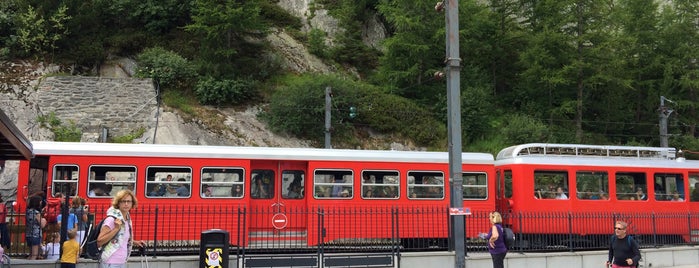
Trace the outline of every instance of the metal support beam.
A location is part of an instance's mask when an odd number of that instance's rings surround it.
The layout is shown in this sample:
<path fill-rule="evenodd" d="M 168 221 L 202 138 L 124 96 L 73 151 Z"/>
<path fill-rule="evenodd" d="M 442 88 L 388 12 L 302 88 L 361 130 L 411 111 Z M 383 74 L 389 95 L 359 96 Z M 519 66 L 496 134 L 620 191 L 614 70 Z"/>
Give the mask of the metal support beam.
<path fill-rule="evenodd" d="M 461 60 L 459 54 L 459 33 L 458 0 L 448 0 L 443 3 L 446 13 L 445 19 L 446 23 L 446 65 L 447 87 L 448 115 L 448 134 L 449 168 L 450 207 L 455 208 L 459 208 L 463 207 L 462 192 L 463 192 L 462 185 L 463 180 L 462 173 L 462 151 L 461 134 L 460 81 L 460 66 Z M 450 242 L 450 249 L 455 250 L 455 263 L 454 267 L 459 268 L 465 267 L 465 224 L 463 215 L 451 215 L 450 218 L 452 231 L 450 230 L 451 237 Z"/>

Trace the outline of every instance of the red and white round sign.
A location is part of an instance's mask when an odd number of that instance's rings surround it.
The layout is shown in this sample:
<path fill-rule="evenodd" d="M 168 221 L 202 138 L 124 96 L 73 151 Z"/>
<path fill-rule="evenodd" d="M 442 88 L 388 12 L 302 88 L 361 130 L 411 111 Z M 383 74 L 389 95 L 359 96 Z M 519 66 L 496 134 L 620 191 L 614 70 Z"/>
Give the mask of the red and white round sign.
<path fill-rule="evenodd" d="M 286 215 L 281 213 L 276 213 L 278 214 L 273 215 L 272 220 L 272 224 L 274 228 L 279 229 L 283 229 L 287 226 L 288 220 Z"/>

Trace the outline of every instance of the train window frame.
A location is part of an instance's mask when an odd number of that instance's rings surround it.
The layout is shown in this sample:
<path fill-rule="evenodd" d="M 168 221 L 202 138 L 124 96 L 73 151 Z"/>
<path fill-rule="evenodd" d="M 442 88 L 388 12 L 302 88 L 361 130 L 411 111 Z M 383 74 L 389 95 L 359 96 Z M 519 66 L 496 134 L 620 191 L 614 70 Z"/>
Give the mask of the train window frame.
<path fill-rule="evenodd" d="M 78 165 L 72 164 L 56 164 L 53 168 L 53 178 L 51 182 L 51 196 L 56 198 L 57 189 L 61 189 L 61 193 L 68 196 L 76 196 L 78 192 L 79 173 L 80 169 Z M 64 186 L 62 185 L 67 185 L 69 190 L 70 188 L 72 193 L 64 193 L 62 190 Z M 66 179 L 65 179 L 67 175 L 71 177 Z M 70 187 L 73 186 L 73 188 Z"/>
<path fill-rule="evenodd" d="M 305 195 L 305 180 L 306 175 L 304 170 L 283 170 L 282 172 L 281 189 L 285 189 L 286 191 L 282 193 L 282 198 L 285 199 L 295 200 L 298 199 L 303 199 Z M 299 187 L 297 192 L 295 189 L 297 185 Z"/>
<path fill-rule="evenodd" d="M 417 200 L 443 200 L 445 197 L 445 176 L 443 171 L 424 171 L 412 170 L 407 172 L 407 184 L 408 192 L 416 192 L 416 197 L 410 199 Z M 435 188 L 437 192 L 430 193 Z"/>
<path fill-rule="evenodd" d="M 463 200 L 488 200 L 488 178 L 487 173 L 483 172 L 463 172 L 462 175 L 463 180 L 462 182 L 463 196 Z"/>
<path fill-rule="evenodd" d="M 550 200 L 570 200 L 570 177 L 567 170 L 545 170 L 534 170 L 533 174 L 534 186 L 534 193 L 535 199 Z M 566 196 L 566 198 L 560 198 L 556 196 L 558 187 L 562 188 L 563 192 Z M 539 182 L 545 178 L 552 181 L 550 182 Z M 561 176 L 561 175 L 565 178 L 559 178 L 556 176 Z M 542 185 L 544 184 L 549 184 L 546 186 Z M 543 188 L 547 187 L 547 189 Z"/>
<path fill-rule="evenodd" d="M 643 201 L 648 200 L 648 180 L 646 172 L 632 171 L 617 171 L 615 174 L 615 185 L 616 191 L 615 195 L 617 200 L 624 201 Z"/>
<path fill-rule="evenodd" d="M 398 170 L 361 170 L 361 176 L 362 178 L 360 183 L 362 199 L 370 200 L 374 200 L 397 199 L 400 195 L 400 190 L 401 175 Z M 386 196 L 392 191 L 395 195 L 394 197 Z M 367 196 L 367 190 L 371 190 L 371 196 Z M 386 189 L 394 189 L 387 192 Z M 382 191 L 381 195 L 377 194 Z"/>
<path fill-rule="evenodd" d="M 131 190 L 135 195 L 136 191 L 136 185 L 138 169 L 135 165 L 120 165 L 98 164 L 88 166 L 88 172 L 89 176 L 88 179 L 87 196 L 90 198 L 111 198 L 117 194 L 120 190 L 127 189 Z M 105 195 L 101 195 L 95 192 L 96 189 L 100 189 L 107 192 Z M 115 184 L 121 187 L 121 189 L 114 189 Z M 111 172 L 117 173 L 108 175 Z M 126 176 L 126 180 L 122 178 Z M 108 179 L 109 176 L 112 179 Z M 102 178 L 101 180 L 97 178 Z"/>
<path fill-rule="evenodd" d="M 513 173 L 511 169 L 508 169 L 503 171 L 503 178 L 504 194 L 504 198 L 512 198 L 513 194 Z M 501 194 L 499 190 L 498 189 L 498 194 Z"/>
<path fill-rule="evenodd" d="M 689 180 L 690 194 L 691 192 L 690 198 L 690 202 L 699 202 L 699 172 L 689 172 L 688 174 Z"/>
<path fill-rule="evenodd" d="M 682 202 L 686 201 L 687 197 L 686 192 L 684 186 L 684 178 L 682 173 L 657 172 L 653 174 L 654 188 L 654 193 L 656 201 L 665 202 Z M 680 200 L 674 200 L 673 197 L 676 193 Z M 660 186 L 660 189 L 657 188 Z"/>
<path fill-rule="evenodd" d="M 313 197 L 316 199 L 352 199 L 354 195 L 354 171 L 350 169 L 317 169 L 313 171 Z M 335 182 L 335 179 L 339 174 L 343 180 L 339 182 Z M 341 196 L 344 191 L 348 191 L 348 197 L 343 197 Z M 332 181 L 328 181 L 332 179 Z"/>
<path fill-rule="evenodd" d="M 272 199 L 276 198 L 275 193 L 276 195 L 276 175 L 274 170 L 270 169 L 253 169 L 250 173 L 251 178 L 250 183 L 250 197 L 253 199 L 263 200 L 268 199 Z M 264 186 L 267 193 L 266 196 L 260 196 L 261 192 L 261 186 Z M 257 183 L 258 181 L 262 183 L 258 187 Z"/>
<path fill-rule="evenodd" d="M 193 172 L 191 167 L 185 166 L 146 166 L 146 179 L 144 187 L 145 191 L 144 195 L 148 198 L 159 199 L 169 198 L 178 199 L 184 199 L 192 197 L 192 190 Z M 188 190 L 188 195 L 184 196 L 180 196 L 178 192 L 181 186 L 188 186 L 186 190 Z M 158 186 L 158 195 L 154 195 L 154 187 Z M 181 183 L 180 179 L 184 179 L 184 183 Z M 172 177 L 172 180 L 167 180 L 168 177 Z M 162 187 L 167 187 L 163 191 Z M 174 193 L 170 190 L 175 189 Z"/>
<path fill-rule="evenodd" d="M 580 200 L 601 201 L 609 200 L 609 172 L 602 170 L 580 170 L 575 172 L 575 197 Z"/>
<path fill-rule="evenodd" d="M 245 197 L 245 169 L 242 167 L 237 167 L 229 166 L 225 167 L 221 166 L 205 166 L 200 169 L 201 184 L 199 193 L 201 198 L 206 199 L 216 199 L 229 198 L 240 199 Z M 240 194 L 236 195 L 234 189 L 240 185 Z M 206 195 L 206 192 L 210 193 L 210 197 Z"/>

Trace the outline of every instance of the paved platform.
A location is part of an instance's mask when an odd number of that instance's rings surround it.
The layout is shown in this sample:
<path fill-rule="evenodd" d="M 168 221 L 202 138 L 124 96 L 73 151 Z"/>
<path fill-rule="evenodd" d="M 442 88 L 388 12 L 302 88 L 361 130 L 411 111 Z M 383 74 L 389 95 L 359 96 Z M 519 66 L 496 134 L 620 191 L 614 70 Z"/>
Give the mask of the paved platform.
<path fill-rule="evenodd" d="M 539 268 L 556 268 L 560 267 L 573 268 L 602 268 L 607 256 L 607 251 L 592 251 L 588 252 L 525 253 L 509 252 L 504 263 L 506 268 L 524 267 Z M 699 247 L 669 247 L 667 248 L 641 249 L 643 260 L 641 268 L 699 268 Z M 395 265 L 390 267 L 412 268 L 437 267 L 453 267 L 455 263 L 455 254 L 451 252 L 411 252 L 401 254 L 400 258 L 395 259 Z M 186 268 L 199 267 L 200 262 L 199 256 L 178 256 L 174 257 L 148 257 L 149 268 Z M 465 268 L 493 267 L 489 253 L 467 253 L 465 260 Z M 43 260 L 32 261 L 16 259 L 12 259 L 12 267 L 23 267 L 54 268 L 59 266 L 55 262 Z M 143 257 L 131 257 L 127 268 L 135 268 L 142 267 Z M 97 267 L 97 263 L 92 260 L 81 259 L 77 266 L 79 268 L 92 268 Z M 235 255 L 231 255 L 229 261 L 229 268 L 242 267 L 241 262 L 237 260 Z M 326 256 L 337 256 L 341 254 L 326 254 Z"/>

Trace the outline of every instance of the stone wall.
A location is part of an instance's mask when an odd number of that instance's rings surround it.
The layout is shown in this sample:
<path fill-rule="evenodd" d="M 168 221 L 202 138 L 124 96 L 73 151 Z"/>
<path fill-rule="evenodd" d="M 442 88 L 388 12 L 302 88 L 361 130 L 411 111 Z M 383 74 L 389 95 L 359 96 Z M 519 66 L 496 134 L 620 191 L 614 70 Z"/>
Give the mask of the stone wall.
<path fill-rule="evenodd" d="M 83 141 L 94 141 L 102 132 L 103 127 L 107 128 L 109 137 L 127 136 L 140 128 L 147 129 L 154 125 L 157 108 L 157 95 L 151 79 L 60 76 L 47 78 L 38 84 L 37 90 L 39 114 L 46 116 L 52 112 L 62 121 L 63 125 L 68 125 L 72 121 L 83 131 Z"/>

